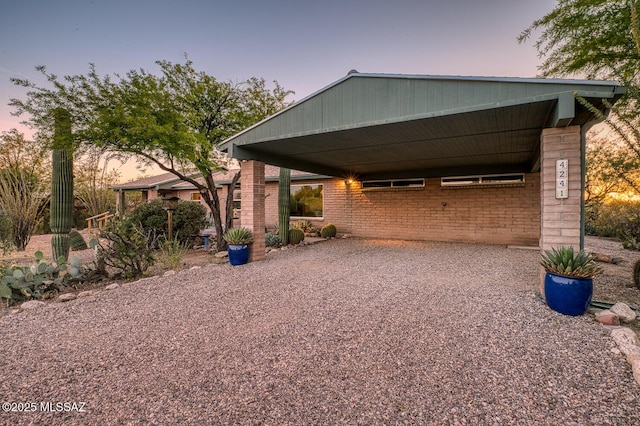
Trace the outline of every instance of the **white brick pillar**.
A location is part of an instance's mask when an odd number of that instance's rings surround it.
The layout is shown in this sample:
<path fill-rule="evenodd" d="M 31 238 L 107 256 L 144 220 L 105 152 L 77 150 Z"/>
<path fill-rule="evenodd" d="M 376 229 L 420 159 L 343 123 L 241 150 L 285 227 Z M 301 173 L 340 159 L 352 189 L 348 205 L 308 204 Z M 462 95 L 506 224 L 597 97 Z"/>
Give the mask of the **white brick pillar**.
<path fill-rule="evenodd" d="M 255 261 L 265 259 L 265 164 L 262 162 L 251 160 L 241 162 L 241 225 L 251 230 L 254 238 L 254 243 L 250 245 L 250 252 L 249 261 Z"/>

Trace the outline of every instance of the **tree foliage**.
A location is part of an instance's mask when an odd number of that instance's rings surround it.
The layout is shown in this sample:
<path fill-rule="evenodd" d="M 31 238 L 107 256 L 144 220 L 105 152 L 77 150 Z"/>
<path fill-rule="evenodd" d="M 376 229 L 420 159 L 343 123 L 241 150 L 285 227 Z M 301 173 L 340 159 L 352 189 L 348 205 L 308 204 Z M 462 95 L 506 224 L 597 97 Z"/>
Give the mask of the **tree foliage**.
<path fill-rule="evenodd" d="M 595 115 L 606 122 L 617 142 L 607 145 L 599 144 L 591 151 L 599 161 L 591 161 L 592 166 L 601 167 L 600 160 L 607 159 L 605 175 L 596 170 L 602 177 L 615 179 L 615 185 L 624 184 L 638 190 L 637 167 L 640 157 L 640 2 L 636 0 L 559 0 L 557 6 L 548 14 L 532 23 L 530 27 L 521 33 L 518 39 L 522 43 L 539 31 L 535 47 L 544 60 L 539 69 L 543 77 L 580 76 L 578 77 L 617 80 L 628 90 L 614 106 L 607 99 L 602 102 L 611 112 L 606 115 L 578 95 L 577 100 Z"/>
<path fill-rule="evenodd" d="M 144 164 L 154 164 L 161 169 L 172 173 L 195 186 L 212 212 L 219 250 L 224 247 L 223 232 L 231 226 L 232 216 L 228 215 L 224 225 L 213 174 L 229 166 L 229 161 L 215 148 L 225 139 L 285 107 L 287 97 L 291 92 L 284 89 L 275 81 L 273 89 L 268 89 L 264 79 L 252 78 L 242 83 L 222 82 L 203 72 L 196 71 L 188 57 L 183 64 L 159 60 L 160 74 L 156 75 L 142 69 L 130 71 L 123 75 L 100 77 L 92 64 L 88 75 L 68 76 L 62 80 L 38 66 L 52 88 L 43 88 L 25 80 L 13 79 L 14 83 L 28 89 L 26 100 L 12 99 L 10 104 L 15 108 L 17 115 L 28 114 L 27 123 L 38 128 L 44 140 L 51 134 L 51 110 L 55 107 L 65 107 L 74 118 L 75 143 L 97 147 L 122 156 L 134 156 Z M 231 210 L 233 193 L 227 199 L 227 211 Z M 232 190 L 239 177 L 237 173 L 231 185 Z M 201 174 L 201 180 L 194 177 L 195 173 Z"/>
<path fill-rule="evenodd" d="M 76 162 L 74 176 L 74 181 L 76 197 L 80 200 L 86 209 L 89 216 L 94 216 L 109 211 L 115 211 L 116 203 L 116 195 L 112 188 L 119 182 L 120 174 L 117 170 L 109 170 L 109 156 L 104 154 L 102 150 L 95 149 L 85 151 L 84 156 Z"/>

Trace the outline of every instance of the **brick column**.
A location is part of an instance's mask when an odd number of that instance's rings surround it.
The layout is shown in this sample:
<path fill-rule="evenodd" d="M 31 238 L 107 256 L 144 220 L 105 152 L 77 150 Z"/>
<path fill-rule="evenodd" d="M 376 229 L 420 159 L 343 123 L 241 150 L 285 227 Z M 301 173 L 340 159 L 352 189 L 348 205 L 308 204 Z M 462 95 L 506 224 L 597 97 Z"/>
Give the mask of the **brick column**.
<path fill-rule="evenodd" d="M 580 126 L 571 126 L 563 128 L 549 128 L 543 130 L 541 137 L 541 217 L 540 250 L 547 250 L 553 247 L 572 246 L 576 249 L 580 249 L 581 237 L 582 179 L 581 130 Z M 562 199 L 556 198 L 556 161 L 564 159 L 569 160 L 568 179 L 568 198 Z M 544 294 L 544 272 L 541 267 L 541 282 L 540 286 L 541 294 Z"/>
<path fill-rule="evenodd" d="M 241 226 L 251 230 L 254 237 L 254 243 L 250 245 L 250 252 L 249 261 L 255 261 L 265 259 L 265 163 L 253 160 L 241 162 Z"/>
<path fill-rule="evenodd" d="M 564 128 L 558 128 L 544 129 L 541 136 L 541 225 L 540 247 L 544 250 L 562 245 L 580 249 L 582 192 L 581 137 L 581 131 L 580 126 L 571 126 Z M 556 160 L 567 159 L 569 163 L 568 199 L 556 199 Z"/>

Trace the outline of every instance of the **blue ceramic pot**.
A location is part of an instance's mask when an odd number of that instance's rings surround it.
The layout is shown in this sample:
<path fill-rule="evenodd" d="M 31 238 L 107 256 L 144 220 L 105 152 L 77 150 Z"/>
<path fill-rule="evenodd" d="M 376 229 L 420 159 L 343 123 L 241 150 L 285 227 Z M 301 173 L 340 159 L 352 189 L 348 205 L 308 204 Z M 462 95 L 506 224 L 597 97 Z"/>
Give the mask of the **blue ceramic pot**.
<path fill-rule="evenodd" d="M 235 266 L 240 265 L 246 264 L 248 262 L 249 254 L 249 246 L 246 244 L 228 244 L 228 255 L 230 264 Z"/>
<path fill-rule="evenodd" d="M 583 315 L 588 308 L 591 301 L 593 289 L 593 278 L 577 278 L 558 275 L 547 272 L 545 278 L 545 296 L 548 306 L 555 311 L 567 315 L 576 316 Z"/>

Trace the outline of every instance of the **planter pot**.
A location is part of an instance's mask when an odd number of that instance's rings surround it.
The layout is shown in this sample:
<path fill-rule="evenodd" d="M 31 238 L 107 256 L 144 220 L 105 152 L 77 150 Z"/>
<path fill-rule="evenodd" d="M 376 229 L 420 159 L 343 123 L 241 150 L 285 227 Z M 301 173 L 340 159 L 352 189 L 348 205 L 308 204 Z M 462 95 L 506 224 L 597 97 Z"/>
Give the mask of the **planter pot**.
<path fill-rule="evenodd" d="M 246 264 L 248 262 L 249 254 L 249 246 L 246 244 L 228 244 L 228 252 L 229 262 L 234 266 Z"/>
<path fill-rule="evenodd" d="M 591 301 L 593 288 L 593 278 L 577 278 L 558 275 L 547 272 L 545 278 L 545 296 L 548 306 L 555 311 L 567 315 L 576 316 L 583 315 L 588 308 Z"/>

